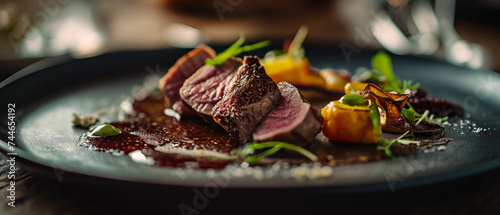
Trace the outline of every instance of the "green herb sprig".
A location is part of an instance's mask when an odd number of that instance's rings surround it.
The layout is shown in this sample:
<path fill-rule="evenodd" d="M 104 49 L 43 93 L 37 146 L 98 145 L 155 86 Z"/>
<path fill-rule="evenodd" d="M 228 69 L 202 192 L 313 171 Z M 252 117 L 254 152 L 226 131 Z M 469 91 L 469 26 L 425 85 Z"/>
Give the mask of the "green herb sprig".
<path fill-rule="evenodd" d="M 402 139 L 405 138 L 413 136 L 413 133 L 408 131 L 407 131 L 400 136 L 390 141 L 388 141 L 382 138 L 381 137 L 380 142 L 382 145 L 377 147 L 377 150 L 381 150 L 385 152 L 386 156 L 392 159 L 395 159 L 395 157 L 391 151 L 390 148 L 394 143 L 398 142 L 404 145 L 414 144 L 419 145 L 420 143 L 419 141 L 411 140 Z"/>
<path fill-rule="evenodd" d="M 299 153 L 303 155 L 312 161 L 317 161 L 318 157 L 312 153 L 305 149 L 301 147 L 287 143 L 276 141 L 271 142 L 267 142 L 259 143 L 256 142 L 245 145 L 244 147 L 235 151 L 236 154 L 240 157 L 245 158 L 245 160 L 248 164 L 253 165 L 259 163 L 263 159 L 275 153 L 283 148 L 291 150 Z M 256 155 L 250 155 L 256 152 L 254 150 L 262 149 L 266 148 L 271 148 L 261 153 Z"/>
<path fill-rule="evenodd" d="M 204 157 L 212 159 L 227 161 L 236 161 L 242 159 L 250 165 L 254 165 L 259 163 L 263 159 L 277 152 L 282 149 L 286 149 L 294 151 L 299 153 L 303 155 L 312 161 L 317 161 L 318 157 L 309 151 L 301 147 L 287 143 L 276 141 L 271 142 L 265 142 L 259 143 L 257 142 L 249 143 L 239 148 L 232 151 L 231 155 L 222 154 L 218 155 L 217 153 L 203 154 L 203 153 L 195 155 L 195 157 Z M 269 149 L 258 154 L 254 154 L 256 150 L 263 149 L 267 148 Z"/>
<path fill-rule="evenodd" d="M 215 66 L 221 65 L 222 64 L 230 58 L 238 55 L 244 52 L 247 52 L 262 48 L 267 46 L 270 45 L 270 41 L 268 40 L 260 42 L 250 45 L 248 45 L 241 47 L 245 41 L 245 36 L 242 34 L 238 40 L 223 52 L 218 54 L 215 58 L 211 59 L 207 59 L 204 64 Z"/>
<path fill-rule="evenodd" d="M 419 83 L 415 83 L 411 80 L 404 80 L 400 81 L 395 75 L 393 71 L 392 62 L 390 56 L 384 52 L 378 52 L 372 59 L 372 68 L 376 79 L 380 82 L 387 81 L 390 85 L 386 85 L 379 83 L 377 83 L 383 90 L 388 91 L 394 91 L 400 94 L 404 94 L 407 89 L 412 90 L 412 91 L 417 89 L 421 86 Z M 401 81 L 402 83 L 402 89 L 401 86 Z"/>
<path fill-rule="evenodd" d="M 415 83 L 411 80 L 401 80 L 394 74 L 392 65 L 392 61 L 389 55 L 384 52 L 378 52 L 372 59 L 372 67 L 373 71 L 380 83 L 376 83 L 385 91 L 394 91 L 400 94 L 404 94 L 408 90 L 414 91 L 420 87 L 420 83 Z M 409 102 L 406 102 L 405 106 L 408 108 L 404 108 L 401 115 L 414 122 L 416 119 L 422 116 L 413 108 Z M 386 81 L 390 84 L 389 85 L 381 84 Z"/>
<path fill-rule="evenodd" d="M 380 129 L 380 115 L 378 109 L 378 107 L 373 103 L 371 103 L 370 108 L 371 108 L 370 113 L 370 117 L 372 121 L 373 126 L 377 135 L 380 137 L 379 144 L 382 144 L 377 147 L 377 150 L 381 150 L 385 152 L 386 156 L 392 159 L 396 158 L 395 157 L 391 151 L 390 148 L 395 142 L 398 142 L 404 145 L 415 144 L 419 145 L 420 143 L 419 141 L 411 140 L 406 140 L 402 138 L 413 137 L 415 137 L 414 136 L 413 132 L 406 131 L 405 133 L 397 138 L 390 141 L 386 140 L 381 136 Z M 424 114 L 416 124 L 418 125 L 422 120 L 423 118 L 427 116 L 429 112 L 427 110 Z"/>
<path fill-rule="evenodd" d="M 377 135 L 380 137 L 381 137 L 380 128 L 380 113 L 379 113 L 377 105 L 375 103 L 371 103 L 370 106 L 370 117 L 372 121 L 373 126 Z"/>

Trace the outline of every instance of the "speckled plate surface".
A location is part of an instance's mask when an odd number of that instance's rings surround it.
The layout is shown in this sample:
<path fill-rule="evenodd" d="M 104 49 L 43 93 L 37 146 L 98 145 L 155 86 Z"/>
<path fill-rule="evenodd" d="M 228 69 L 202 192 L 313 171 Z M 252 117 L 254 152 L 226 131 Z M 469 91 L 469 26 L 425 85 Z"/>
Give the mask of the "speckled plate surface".
<path fill-rule="evenodd" d="M 74 60 L 67 58 L 49 59 L 30 66 L 0 84 L 1 105 L 0 148 L 4 153 L 15 152 L 20 166 L 34 173 L 76 183 L 115 182 L 128 182 L 133 185 L 200 186 L 216 185 L 228 188 L 282 188 L 306 190 L 325 193 L 383 190 L 417 186 L 461 178 L 500 167 L 500 95 L 500 75 L 487 71 L 476 71 L 433 60 L 408 56 L 393 56 L 394 70 L 398 76 L 419 82 L 429 93 L 462 105 L 466 111 L 466 118 L 453 120 L 445 128 L 446 136 L 455 139 L 446 146 L 446 150 L 420 151 L 413 156 L 375 162 L 332 167 L 332 174 L 321 179 L 296 178 L 294 169 L 289 167 L 262 167 L 245 169 L 231 166 L 221 170 L 205 170 L 179 169 L 145 165 L 133 161 L 129 157 L 88 150 L 76 144 L 84 130 L 72 127 L 72 113 L 91 113 L 107 107 L 119 105 L 123 98 L 138 90 L 134 86 L 141 86 L 148 75 L 164 73 L 187 50 L 179 49 L 162 50 L 112 53 L 90 58 Z M 375 53 L 367 51 L 351 55 L 348 60 L 338 47 L 306 47 L 306 53 L 312 65 L 318 68 L 342 68 L 352 71 L 361 66 L 369 66 L 371 56 Z M 7 105 L 15 102 L 16 146 L 13 151 L 7 146 Z"/>

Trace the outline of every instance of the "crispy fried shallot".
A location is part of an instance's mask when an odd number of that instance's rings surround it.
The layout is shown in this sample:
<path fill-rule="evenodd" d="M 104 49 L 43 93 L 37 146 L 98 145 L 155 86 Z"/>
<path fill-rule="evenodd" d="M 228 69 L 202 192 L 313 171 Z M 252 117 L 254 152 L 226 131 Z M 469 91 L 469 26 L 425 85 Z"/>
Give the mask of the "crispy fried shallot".
<path fill-rule="evenodd" d="M 368 84 L 361 94 L 365 99 L 368 99 L 376 104 L 381 110 L 381 121 L 382 129 L 387 132 L 403 133 L 407 131 L 413 132 L 416 134 L 420 134 L 433 135 L 442 133 L 443 127 L 438 124 L 424 120 L 420 123 L 416 123 L 401 115 L 401 113 L 407 102 L 409 94 L 392 94 L 383 90 L 374 84 Z"/>

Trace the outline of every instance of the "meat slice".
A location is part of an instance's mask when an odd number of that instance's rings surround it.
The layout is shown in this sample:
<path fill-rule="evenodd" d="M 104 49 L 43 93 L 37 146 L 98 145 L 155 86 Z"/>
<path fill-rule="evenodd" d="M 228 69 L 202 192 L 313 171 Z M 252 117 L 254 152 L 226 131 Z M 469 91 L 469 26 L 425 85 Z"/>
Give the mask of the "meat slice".
<path fill-rule="evenodd" d="M 181 116 L 184 117 L 192 116 L 196 116 L 199 114 L 194 110 L 187 104 L 182 100 L 178 100 L 180 101 L 175 102 L 171 108 L 172 109 Z"/>
<path fill-rule="evenodd" d="M 159 81 L 159 87 L 164 95 L 164 99 L 166 108 L 172 108 L 175 103 L 181 100 L 180 98 L 179 91 L 185 80 L 189 77 L 205 64 L 205 60 L 210 58 L 214 58 L 216 55 L 215 51 L 211 48 L 205 45 L 200 45 L 179 59 L 177 61 Z"/>
<path fill-rule="evenodd" d="M 207 121 L 213 122 L 212 115 L 213 107 L 224 98 L 224 95 L 228 94 L 232 82 L 237 70 L 242 64 L 242 60 L 238 58 L 231 58 L 219 66 L 205 65 L 198 70 L 190 77 L 185 81 L 179 92 L 183 101 L 198 113 L 201 117 Z"/>
<path fill-rule="evenodd" d="M 281 96 L 278 87 L 270 77 L 266 73 L 264 67 L 259 64 L 259 57 L 245 56 L 242 65 L 236 74 L 228 92 L 220 102 L 213 108 L 213 119 L 241 143 L 246 143 L 254 130 L 264 116 L 278 103 Z"/>
<path fill-rule="evenodd" d="M 314 108 L 311 105 L 293 85 L 287 82 L 280 82 L 278 86 L 281 93 L 281 98 L 278 104 L 264 118 L 253 134 L 254 141 L 262 142 L 265 141 L 281 141 L 295 144 L 301 146 L 307 146 L 313 141 L 316 135 L 321 129 L 322 122 L 323 120 L 319 111 Z"/>

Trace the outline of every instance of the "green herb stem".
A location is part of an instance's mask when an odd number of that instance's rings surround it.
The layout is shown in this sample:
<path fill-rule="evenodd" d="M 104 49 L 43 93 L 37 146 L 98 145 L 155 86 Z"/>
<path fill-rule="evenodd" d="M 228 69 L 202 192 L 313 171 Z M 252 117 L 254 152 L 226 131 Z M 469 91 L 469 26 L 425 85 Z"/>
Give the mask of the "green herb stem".
<path fill-rule="evenodd" d="M 267 150 L 261 153 L 256 155 L 252 155 L 246 156 L 245 161 L 248 163 L 252 165 L 257 163 L 259 162 L 266 157 L 267 157 L 275 153 L 281 149 L 282 148 L 278 145 L 276 145 L 270 149 Z"/>
<path fill-rule="evenodd" d="M 238 55 L 244 52 L 252 51 L 258 49 L 265 47 L 269 45 L 270 45 L 270 41 L 264 41 L 260 42 L 250 45 L 248 45 L 241 47 L 245 41 L 245 39 L 244 35 L 241 35 L 239 39 L 233 44 L 223 52 L 218 54 L 215 58 L 211 59 L 207 59 L 204 64 L 210 65 L 217 66 L 222 64 L 228 60 L 230 58 Z"/>
<path fill-rule="evenodd" d="M 381 137 L 380 126 L 380 114 L 378 110 L 378 108 L 375 103 L 370 103 L 370 117 L 372 121 L 373 126 L 377 135 L 380 137 Z"/>
<path fill-rule="evenodd" d="M 242 53 L 243 52 L 247 52 L 259 49 L 270 45 L 272 43 L 268 40 L 264 41 L 263 41 L 253 44 L 244 46 L 240 48 L 235 51 L 234 51 L 233 55 L 236 56 Z"/>
<path fill-rule="evenodd" d="M 299 50 L 308 33 L 308 29 L 307 26 L 304 25 L 300 27 L 297 33 L 291 43 L 288 49 L 287 55 L 290 57 L 293 57 Z"/>
<path fill-rule="evenodd" d="M 427 118 L 430 112 L 431 111 L 428 110 L 424 111 L 424 112 L 420 118 L 416 123 L 416 125 L 418 125 L 426 118 Z"/>
<path fill-rule="evenodd" d="M 318 159 L 318 157 L 309 151 L 301 147 L 294 145 L 286 143 L 280 143 L 279 145 L 283 148 L 289 149 L 290 150 L 295 151 L 303 155 L 312 161 L 317 161 Z"/>
<path fill-rule="evenodd" d="M 245 145 L 243 148 L 236 151 L 236 154 L 241 157 L 244 157 L 246 162 L 252 165 L 258 163 L 263 159 L 275 153 L 283 148 L 291 150 L 299 153 L 303 155 L 309 159 L 313 161 L 317 161 L 318 160 L 317 156 L 305 149 L 301 147 L 287 143 L 281 142 L 269 142 L 257 143 L 255 142 L 250 144 Z M 265 148 L 271 148 L 261 153 L 256 155 L 249 155 L 259 149 L 263 149 Z"/>
<path fill-rule="evenodd" d="M 410 103 L 410 102 L 407 101 L 405 105 L 408 106 L 408 110 L 412 112 L 413 112 L 413 114 L 417 117 L 421 117 L 421 114 L 420 114 L 414 109 Z"/>
<path fill-rule="evenodd" d="M 401 94 L 403 93 L 400 87 L 397 79 L 393 72 L 392 64 L 390 56 L 384 52 L 378 52 L 372 59 L 372 68 L 378 71 L 383 75 L 384 75 L 389 83 L 394 89 L 397 93 Z"/>
<path fill-rule="evenodd" d="M 378 145 L 377 150 L 382 150 L 385 152 L 386 156 L 392 159 L 395 159 L 395 157 L 390 150 L 390 148 L 394 143 L 398 142 L 401 144 L 406 145 L 413 144 L 420 145 L 420 142 L 415 140 L 405 140 L 402 138 L 410 137 L 408 136 L 413 135 L 413 132 L 410 133 L 410 131 L 407 131 L 400 136 L 390 141 L 384 140 L 386 139 L 381 139 L 380 142 L 384 146 L 379 146 Z"/>

